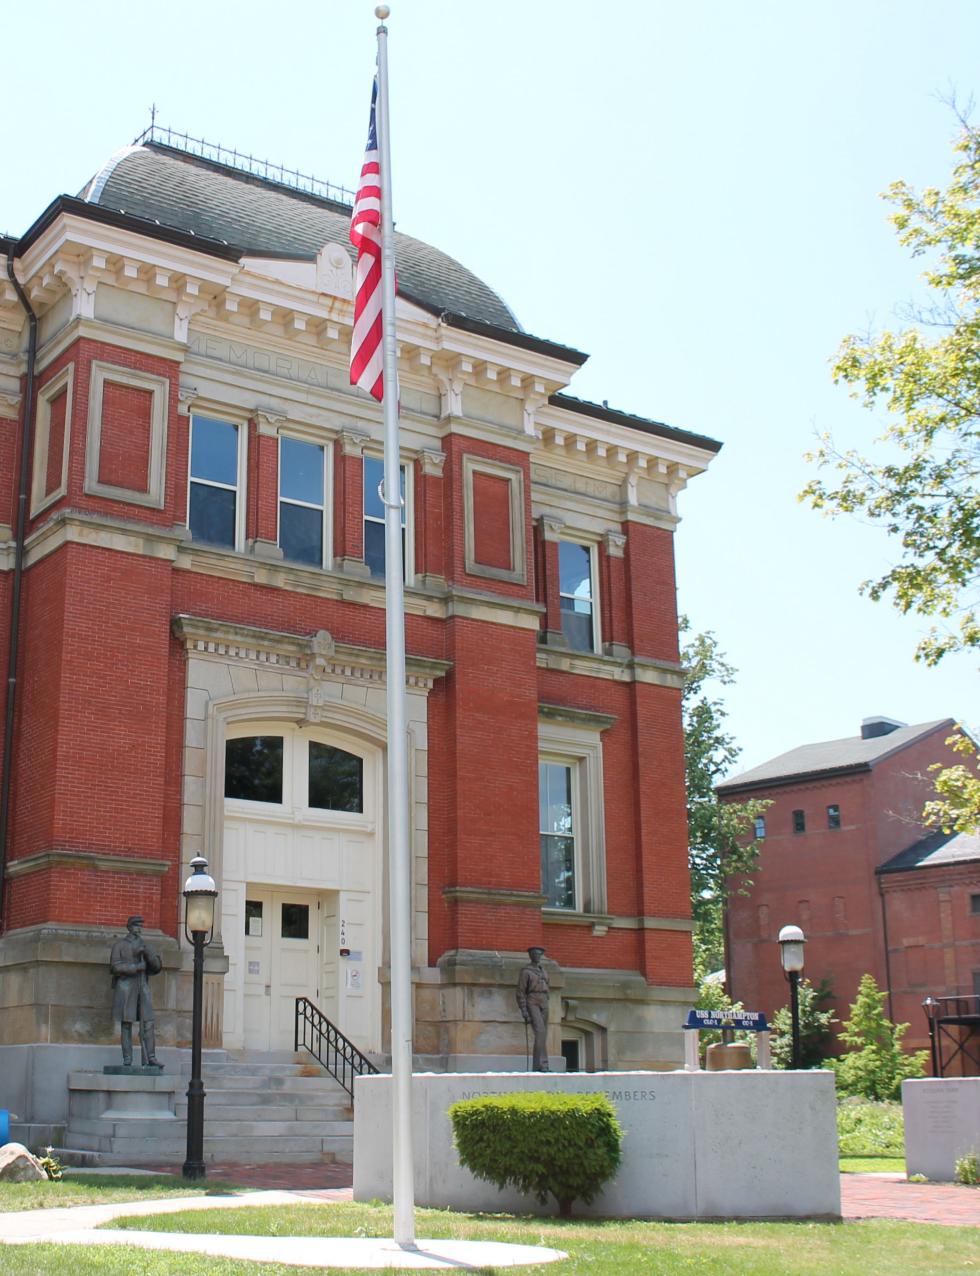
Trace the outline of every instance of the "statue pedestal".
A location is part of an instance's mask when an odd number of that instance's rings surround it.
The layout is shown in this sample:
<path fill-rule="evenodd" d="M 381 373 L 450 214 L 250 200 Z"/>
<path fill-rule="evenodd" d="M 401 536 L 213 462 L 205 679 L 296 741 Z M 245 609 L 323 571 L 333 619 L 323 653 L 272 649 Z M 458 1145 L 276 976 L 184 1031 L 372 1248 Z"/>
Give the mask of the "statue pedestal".
<path fill-rule="evenodd" d="M 98 1160 L 108 1164 L 138 1164 L 141 1159 L 167 1160 L 177 1155 L 184 1142 L 184 1122 L 176 1116 L 177 1097 L 186 1087 L 186 1078 L 162 1075 L 162 1069 L 108 1065 L 104 1072 L 71 1072 L 68 1079 L 69 1107 L 65 1143 L 68 1148 L 101 1154 Z"/>

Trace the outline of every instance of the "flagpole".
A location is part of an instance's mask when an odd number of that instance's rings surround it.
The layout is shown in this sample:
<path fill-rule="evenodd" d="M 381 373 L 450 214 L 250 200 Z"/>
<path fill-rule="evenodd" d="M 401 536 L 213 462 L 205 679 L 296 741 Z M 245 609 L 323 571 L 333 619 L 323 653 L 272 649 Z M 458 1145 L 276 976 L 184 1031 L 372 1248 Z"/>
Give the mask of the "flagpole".
<path fill-rule="evenodd" d="M 394 1240 L 401 1246 L 415 1246 L 412 1099 L 411 893 L 408 836 L 408 794 L 405 690 L 406 686 L 402 528 L 395 303 L 395 267 L 392 211 L 386 19 L 390 11 L 386 4 L 374 9 L 378 20 L 378 101 L 377 122 L 381 202 L 384 462 L 387 680 L 391 1047 L 392 1067 Z"/>

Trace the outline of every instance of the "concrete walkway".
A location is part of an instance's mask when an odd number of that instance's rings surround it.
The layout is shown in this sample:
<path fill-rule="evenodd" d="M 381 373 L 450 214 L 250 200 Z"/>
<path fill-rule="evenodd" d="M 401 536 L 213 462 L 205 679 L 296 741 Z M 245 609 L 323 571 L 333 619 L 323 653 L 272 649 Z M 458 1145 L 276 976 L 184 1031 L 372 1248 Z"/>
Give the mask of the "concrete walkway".
<path fill-rule="evenodd" d="M 465 1270 L 514 1267 L 546 1263 L 566 1257 L 563 1252 L 545 1247 L 484 1241 L 418 1239 L 415 1249 L 403 1249 L 387 1238 L 275 1237 L 204 1235 L 164 1232 L 146 1232 L 106 1228 L 95 1230 L 121 1216 L 151 1216 L 201 1209 L 222 1209 L 268 1205 L 290 1205 L 309 1201 L 309 1196 L 285 1191 L 258 1191 L 245 1196 L 197 1197 L 3 1213 L 1 1244 L 35 1244 L 46 1243 L 121 1246 L 273 1262 L 300 1267 L 376 1269 L 380 1268 Z"/>

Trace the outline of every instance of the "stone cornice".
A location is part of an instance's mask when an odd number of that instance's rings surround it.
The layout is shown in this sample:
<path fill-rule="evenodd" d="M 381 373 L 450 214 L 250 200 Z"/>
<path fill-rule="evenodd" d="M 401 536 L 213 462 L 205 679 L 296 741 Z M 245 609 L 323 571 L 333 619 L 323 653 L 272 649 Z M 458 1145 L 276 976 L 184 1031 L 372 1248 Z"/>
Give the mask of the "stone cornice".
<path fill-rule="evenodd" d="M 336 643 L 326 631 L 310 636 L 302 636 L 182 614 L 172 618 L 172 630 L 189 654 L 240 660 L 301 674 L 327 675 L 384 683 L 387 653 L 383 650 Z M 408 655 L 406 659 L 407 685 L 427 690 L 452 667 L 451 662 Z"/>
<path fill-rule="evenodd" d="M 66 848 L 39 852 L 9 861 L 6 867 L 5 877 L 10 878 L 24 876 L 58 867 L 69 867 L 90 868 L 97 871 L 139 875 L 162 876 L 173 867 L 170 860 L 120 854 L 92 852 Z"/>

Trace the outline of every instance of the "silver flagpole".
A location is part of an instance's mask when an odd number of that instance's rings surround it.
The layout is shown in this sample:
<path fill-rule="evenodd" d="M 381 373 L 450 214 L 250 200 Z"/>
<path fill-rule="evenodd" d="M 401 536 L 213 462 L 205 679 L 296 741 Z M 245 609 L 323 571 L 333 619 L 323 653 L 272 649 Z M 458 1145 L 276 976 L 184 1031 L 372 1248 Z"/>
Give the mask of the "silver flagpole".
<path fill-rule="evenodd" d="M 403 1246 L 415 1246 L 412 1110 L 411 894 L 408 837 L 408 793 L 405 689 L 406 685 L 402 530 L 395 302 L 395 262 L 392 213 L 386 19 L 391 11 L 385 4 L 374 9 L 378 20 L 378 99 L 377 122 L 381 193 L 385 543 L 387 676 L 391 1038 L 393 1105 L 393 1173 L 394 1241 Z"/>

